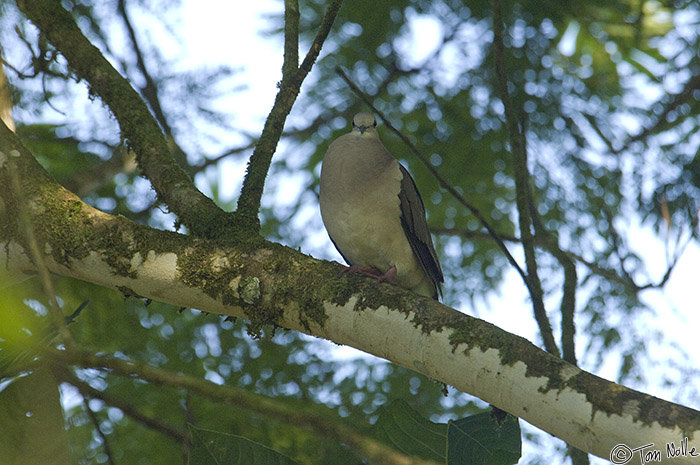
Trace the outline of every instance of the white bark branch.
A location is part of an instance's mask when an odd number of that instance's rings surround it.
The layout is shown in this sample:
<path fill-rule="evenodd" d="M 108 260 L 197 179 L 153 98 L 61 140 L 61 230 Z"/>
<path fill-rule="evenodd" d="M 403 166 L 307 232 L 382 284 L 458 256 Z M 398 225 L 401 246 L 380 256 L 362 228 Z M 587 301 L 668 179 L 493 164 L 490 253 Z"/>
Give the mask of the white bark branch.
<path fill-rule="evenodd" d="M 0 126 L 0 186 L 10 186 L 8 164 L 15 163 L 23 185 L 21 196 L 7 188 L 0 189 L 0 268 L 19 274 L 36 272 L 20 226 L 18 208 L 27 209 L 50 271 L 143 297 L 213 313 L 247 318 L 255 328 L 267 322 L 348 345 L 411 369 L 480 398 L 540 428 L 585 451 L 608 459 L 618 444 L 627 446 L 617 451 L 632 453 L 632 464 L 640 459 L 639 454 L 659 450 L 659 459 L 667 460 L 667 443 L 679 448 L 687 436 L 687 455 L 667 461 L 675 463 L 698 463 L 698 458 L 689 456 L 694 446 L 700 454 L 700 412 L 640 393 L 591 375 L 543 351 L 522 338 L 435 302 L 388 285 L 374 286 L 370 280 L 356 276 L 339 276 L 334 266 L 273 243 L 251 249 L 244 245 L 205 241 L 170 232 L 147 228 L 93 209 L 54 183 L 6 127 Z M 641 452 L 631 450 L 653 443 Z"/>

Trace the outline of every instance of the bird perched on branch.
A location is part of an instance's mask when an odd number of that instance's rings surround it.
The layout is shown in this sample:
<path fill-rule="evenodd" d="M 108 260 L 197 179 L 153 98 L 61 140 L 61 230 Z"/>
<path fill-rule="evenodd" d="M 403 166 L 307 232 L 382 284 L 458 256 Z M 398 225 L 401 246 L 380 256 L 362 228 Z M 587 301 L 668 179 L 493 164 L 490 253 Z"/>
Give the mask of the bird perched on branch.
<path fill-rule="evenodd" d="M 407 170 L 389 153 L 380 140 L 376 128 L 376 119 L 370 113 L 359 113 L 353 118 L 353 131 L 338 138 L 329 146 L 323 161 L 320 182 L 320 205 L 323 222 L 335 246 L 349 265 L 351 270 L 371 275 L 381 281 L 388 281 L 427 297 L 438 299 L 444 279 L 427 224 L 424 205 L 414 182 Z"/>

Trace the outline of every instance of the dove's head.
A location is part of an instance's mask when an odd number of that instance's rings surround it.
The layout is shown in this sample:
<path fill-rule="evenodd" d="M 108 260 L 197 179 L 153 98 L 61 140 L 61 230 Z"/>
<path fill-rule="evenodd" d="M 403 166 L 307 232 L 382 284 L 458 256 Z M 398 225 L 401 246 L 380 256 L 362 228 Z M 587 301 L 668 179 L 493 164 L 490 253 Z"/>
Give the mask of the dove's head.
<path fill-rule="evenodd" d="M 370 113 L 363 112 L 355 115 L 352 122 L 353 128 L 353 132 L 358 131 L 360 135 L 376 135 L 376 129 L 377 123 L 375 117 Z"/>

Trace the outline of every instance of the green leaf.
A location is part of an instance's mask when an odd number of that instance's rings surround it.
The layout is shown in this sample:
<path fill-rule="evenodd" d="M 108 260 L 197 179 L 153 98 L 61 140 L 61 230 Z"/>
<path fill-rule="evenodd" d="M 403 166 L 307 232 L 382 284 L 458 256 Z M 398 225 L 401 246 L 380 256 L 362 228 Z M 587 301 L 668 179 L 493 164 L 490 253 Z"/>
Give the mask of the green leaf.
<path fill-rule="evenodd" d="M 407 455 L 419 457 L 437 462 L 444 463 L 445 459 L 447 432 L 447 425 L 434 423 L 424 418 L 404 401 L 396 399 L 385 408 L 372 429 L 372 435 L 377 439 L 391 446 Z"/>
<path fill-rule="evenodd" d="M 190 429 L 192 436 L 192 447 L 188 461 L 188 465 L 251 465 L 256 464 L 263 465 L 292 465 L 296 463 L 288 457 L 277 452 L 263 445 L 239 436 L 218 432 L 200 429 L 190 425 Z"/>
<path fill-rule="evenodd" d="M 478 414 L 444 424 L 434 423 L 424 418 L 404 401 L 398 399 L 387 406 L 372 429 L 373 436 L 407 455 L 426 459 L 450 465 L 508 465 L 517 463 L 521 455 L 521 437 L 518 419 L 509 414 L 501 424 L 488 412 Z"/>
<path fill-rule="evenodd" d="M 509 414 L 501 424 L 488 412 L 486 412 L 448 423 L 448 430 L 447 465 L 465 464 L 476 465 L 508 465 L 517 463 L 521 455 L 521 436 L 518 419 Z"/>

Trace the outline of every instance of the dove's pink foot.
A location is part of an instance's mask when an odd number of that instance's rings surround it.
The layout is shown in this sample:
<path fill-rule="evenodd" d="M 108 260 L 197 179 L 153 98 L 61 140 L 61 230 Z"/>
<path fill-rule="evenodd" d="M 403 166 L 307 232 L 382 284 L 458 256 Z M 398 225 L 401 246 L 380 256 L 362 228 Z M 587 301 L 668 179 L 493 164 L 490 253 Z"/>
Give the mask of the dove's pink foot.
<path fill-rule="evenodd" d="M 383 273 L 378 269 L 374 267 L 348 266 L 343 269 L 342 272 L 344 274 L 350 272 L 363 274 L 374 278 L 378 282 L 385 282 L 390 284 L 394 284 L 391 280 L 392 277 L 396 275 L 397 271 L 396 267 L 392 266 L 386 273 Z"/>

